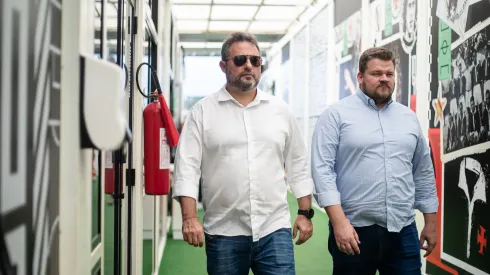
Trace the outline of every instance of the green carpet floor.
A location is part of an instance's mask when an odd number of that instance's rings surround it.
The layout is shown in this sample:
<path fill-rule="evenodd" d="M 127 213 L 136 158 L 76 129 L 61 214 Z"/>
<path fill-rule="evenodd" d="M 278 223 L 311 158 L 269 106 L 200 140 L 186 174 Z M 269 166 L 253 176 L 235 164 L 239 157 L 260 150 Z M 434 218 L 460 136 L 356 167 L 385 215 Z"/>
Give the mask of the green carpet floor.
<path fill-rule="evenodd" d="M 314 229 L 314 234 L 308 242 L 299 246 L 295 245 L 296 275 L 316 275 L 331 274 L 332 270 L 332 260 L 327 248 L 328 228 L 328 218 L 326 214 L 317 210 L 313 219 Z M 171 231 L 170 230 L 159 272 L 160 275 L 206 275 L 206 260 L 204 247 L 198 248 L 189 245 L 181 240 L 173 240 Z M 104 249 L 104 266 L 103 275 L 113 274 L 113 249 L 114 245 L 113 234 L 113 204 L 104 203 L 105 219 L 102 228 L 105 232 Z M 143 275 L 150 275 L 152 266 L 152 242 L 149 240 L 143 240 Z M 288 199 L 292 218 L 295 219 L 297 211 L 297 202 L 290 193 Z M 201 209 L 198 214 L 201 222 L 203 217 L 203 212 Z"/>
<path fill-rule="evenodd" d="M 104 230 L 105 236 L 104 241 L 103 239 L 104 245 L 104 266 L 103 275 L 113 275 L 114 273 L 114 213 L 114 208 L 113 204 L 106 203 L 111 200 L 111 195 L 104 194 L 104 213 L 105 219 L 101 228 Z"/>
<path fill-rule="evenodd" d="M 310 240 L 304 244 L 299 246 L 295 245 L 296 275 L 316 275 L 331 274 L 332 270 L 332 260 L 327 248 L 328 230 L 328 217 L 324 212 L 316 211 L 316 215 L 313 219 L 314 229 L 314 233 Z M 168 238 L 164 254 L 159 272 L 160 275 L 203 275 L 207 274 L 206 269 L 205 248 L 196 248 L 189 245 L 181 240 L 173 240 L 170 232 Z M 297 200 L 289 193 L 288 200 L 293 221 L 297 215 Z M 202 221 L 203 212 L 199 211 L 200 220 Z"/>

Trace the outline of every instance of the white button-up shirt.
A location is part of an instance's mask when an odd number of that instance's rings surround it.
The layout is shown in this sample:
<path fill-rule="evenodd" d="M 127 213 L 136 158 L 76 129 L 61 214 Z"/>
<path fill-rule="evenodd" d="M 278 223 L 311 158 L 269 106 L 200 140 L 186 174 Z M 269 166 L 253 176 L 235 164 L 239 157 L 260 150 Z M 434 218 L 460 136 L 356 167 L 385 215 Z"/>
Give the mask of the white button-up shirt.
<path fill-rule="evenodd" d="M 199 178 L 203 179 L 202 189 L 203 207 L 205 211 L 203 228 L 206 233 L 214 235 L 234 236 L 241 235 L 252 236 L 255 241 L 281 228 L 291 228 L 291 220 L 287 200 L 287 189 L 285 177 L 287 170 L 287 182 L 294 196 L 298 198 L 312 194 L 313 186 L 309 170 L 305 147 L 296 121 L 285 102 L 258 89 L 257 96 L 246 108 L 236 101 L 223 87 L 217 92 L 205 98 L 194 105 L 183 127 L 178 146 L 175 163 L 175 182 L 173 188 L 173 198 L 185 196 L 197 199 L 199 188 Z"/>

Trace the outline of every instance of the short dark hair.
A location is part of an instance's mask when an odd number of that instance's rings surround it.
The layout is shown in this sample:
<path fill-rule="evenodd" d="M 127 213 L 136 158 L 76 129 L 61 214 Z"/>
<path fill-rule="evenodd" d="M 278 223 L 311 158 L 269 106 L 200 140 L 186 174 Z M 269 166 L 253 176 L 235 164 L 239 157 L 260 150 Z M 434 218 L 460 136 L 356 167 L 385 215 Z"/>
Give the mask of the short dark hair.
<path fill-rule="evenodd" d="M 366 71 L 368 62 L 373 59 L 379 59 L 385 61 L 392 61 L 394 66 L 396 66 L 395 61 L 394 53 L 390 50 L 380 47 L 376 47 L 378 48 L 371 48 L 363 52 L 360 58 L 359 63 L 359 70 L 362 74 Z"/>
<path fill-rule="evenodd" d="M 227 60 L 229 56 L 230 52 L 230 48 L 232 44 L 239 42 L 248 42 L 254 45 L 258 50 L 260 56 L 260 49 L 256 38 L 253 34 L 245 32 L 236 32 L 232 33 L 224 40 L 221 51 L 221 57 L 223 61 Z"/>

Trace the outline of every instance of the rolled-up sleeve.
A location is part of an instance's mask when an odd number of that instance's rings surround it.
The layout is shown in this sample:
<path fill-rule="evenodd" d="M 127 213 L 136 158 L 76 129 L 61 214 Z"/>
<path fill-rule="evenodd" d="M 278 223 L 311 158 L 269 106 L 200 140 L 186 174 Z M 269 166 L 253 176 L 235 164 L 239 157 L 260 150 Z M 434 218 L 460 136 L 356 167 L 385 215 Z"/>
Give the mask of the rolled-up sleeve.
<path fill-rule="evenodd" d="M 338 111 L 330 106 L 320 117 L 316 124 L 312 137 L 311 152 L 311 171 L 315 189 L 314 197 L 321 208 L 322 207 L 341 204 L 341 197 L 336 184 L 337 175 L 334 169 L 340 136 L 340 117 Z"/>
<path fill-rule="evenodd" d="M 177 148 L 175 160 L 175 177 L 172 194 L 173 199 L 177 199 L 181 196 L 191 197 L 197 200 L 199 192 L 199 182 L 201 174 L 202 146 L 202 110 L 199 104 L 196 104 L 192 109 L 184 124 Z"/>
<path fill-rule="evenodd" d="M 429 148 L 420 129 L 417 141 L 416 149 L 412 161 L 412 170 L 415 187 L 415 209 L 417 209 L 423 213 L 433 213 L 437 212 L 439 203 L 437 197 L 434 173 L 434 169 L 430 155 Z"/>
<path fill-rule="evenodd" d="M 296 198 L 299 198 L 311 195 L 313 192 L 313 185 L 309 171 L 306 149 L 301 135 L 298 124 L 292 113 L 288 113 L 288 122 L 289 134 L 287 138 L 284 153 L 285 163 L 285 167 L 287 175 L 287 182 L 291 189 L 291 191 Z"/>

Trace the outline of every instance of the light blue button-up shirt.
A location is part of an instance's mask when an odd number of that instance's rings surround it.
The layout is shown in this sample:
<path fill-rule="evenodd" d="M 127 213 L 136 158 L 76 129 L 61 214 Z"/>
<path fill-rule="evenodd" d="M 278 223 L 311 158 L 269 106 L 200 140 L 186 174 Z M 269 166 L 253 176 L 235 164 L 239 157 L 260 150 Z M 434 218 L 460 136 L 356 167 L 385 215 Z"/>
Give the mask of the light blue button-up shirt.
<path fill-rule="evenodd" d="M 376 224 L 386 228 L 391 232 L 397 232 L 414 221 L 415 217 L 414 208 L 424 213 L 436 213 L 438 208 L 434 172 L 429 150 L 415 113 L 404 105 L 391 101 L 379 110 L 372 99 L 360 91 L 356 94 L 348 97 L 328 107 L 318 120 L 313 134 L 311 155 L 312 159 L 312 174 L 316 190 L 314 196 L 321 207 L 341 204 L 344 213 L 353 226 L 358 227 Z"/>

